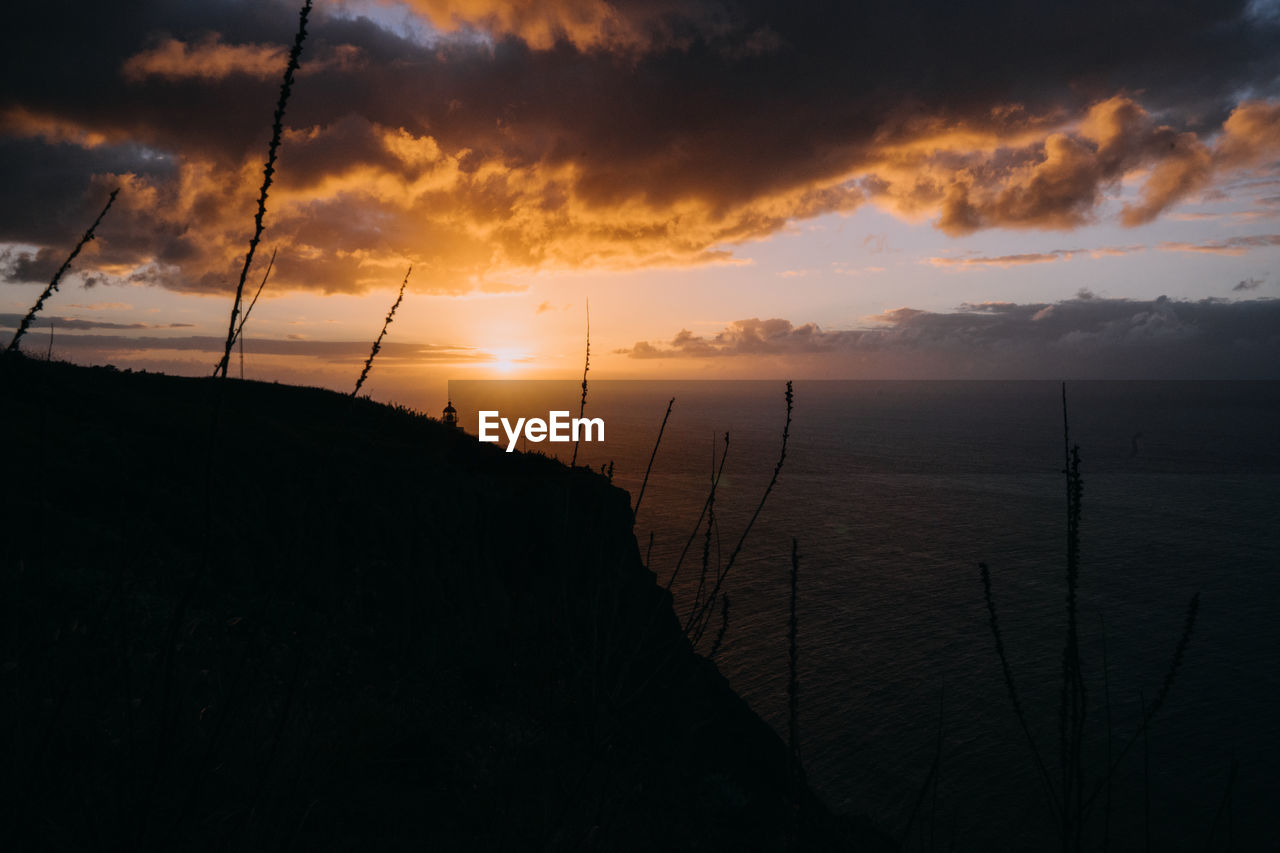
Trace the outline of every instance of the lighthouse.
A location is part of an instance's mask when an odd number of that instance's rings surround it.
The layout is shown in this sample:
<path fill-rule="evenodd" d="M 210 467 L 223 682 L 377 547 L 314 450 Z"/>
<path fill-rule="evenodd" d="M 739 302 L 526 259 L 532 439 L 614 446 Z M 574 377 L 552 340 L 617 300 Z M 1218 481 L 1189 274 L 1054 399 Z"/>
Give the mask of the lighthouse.
<path fill-rule="evenodd" d="M 456 409 L 452 405 L 451 400 L 449 400 L 442 413 L 442 420 L 444 424 L 456 428 L 460 428 Z"/>

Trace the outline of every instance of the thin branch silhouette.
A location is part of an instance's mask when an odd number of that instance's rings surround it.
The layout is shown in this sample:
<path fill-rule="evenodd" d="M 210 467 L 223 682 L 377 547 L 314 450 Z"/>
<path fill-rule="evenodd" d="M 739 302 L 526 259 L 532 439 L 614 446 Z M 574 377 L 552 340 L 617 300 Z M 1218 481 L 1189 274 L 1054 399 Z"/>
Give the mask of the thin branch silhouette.
<path fill-rule="evenodd" d="M 85 245 L 95 238 L 95 231 L 113 204 L 119 192 L 119 187 L 111 192 L 107 203 L 55 274 L 34 305 L 24 317 L 8 346 L 6 352 L 18 352 L 21 340 L 48 298 L 57 290 L 61 280 Z"/>
<path fill-rule="evenodd" d="M 669 402 L 644 476 L 633 510 L 633 524 L 635 523 L 644 494 L 663 435 L 674 404 L 676 398 L 672 397 Z"/>
<path fill-rule="evenodd" d="M 307 20 L 312 7 L 312 0 L 305 0 L 299 14 L 299 24 L 287 63 L 275 112 L 264 175 L 258 198 L 254 233 L 251 238 L 237 286 L 230 318 L 224 354 L 215 369 L 215 376 L 226 377 L 230 357 L 237 333 L 237 323 L 246 279 L 265 226 L 266 201 L 273 178 L 278 151 L 283 131 L 283 121 L 286 105 L 292 89 L 294 74 L 297 69 L 306 35 Z"/>
<path fill-rule="evenodd" d="M 380 350 L 381 344 L 393 319 L 397 309 L 401 303 L 412 269 L 412 264 L 408 270 L 399 290 L 397 298 L 390 309 L 380 333 L 374 343 L 369 356 L 365 363 L 359 378 L 351 394 L 353 398 L 357 396 L 370 371 L 374 359 Z"/>
<path fill-rule="evenodd" d="M 1004 681 L 1016 717 L 1031 749 L 1032 755 L 1047 793 L 1050 805 L 1056 817 L 1060 818 L 1062 810 L 1050 775 L 1031 732 L 1023 706 L 1020 699 L 1006 653 L 991 587 L 990 571 L 988 565 L 984 562 L 979 564 L 985 602 L 987 607 L 989 627 L 994 638 L 997 656 L 1000 662 Z"/>
<path fill-rule="evenodd" d="M 695 647 L 705 631 L 709 619 L 710 609 L 713 605 L 723 586 L 724 581 L 734 565 L 751 530 L 756 522 L 777 482 L 786 458 L 793 415 L 794 401 L 793 382 L 789 380 L 786 384 L 785 398 L 786 406 L 786 418 L 781 439 L 781 447 L 773 474 L 761 497 L 761 498 L 723 568 L 718 571 L 715 583 L 701 610 L 692 621 L 693 632 L 690 638 Z"/>
<path fill-rule="evenodd" d="M 243 343 L 242 332 L 271 273 L 278 250 L 273 250 L 268 266 L 253 298 L 244 313 L 234 333 L 233 344 L 238 342 L 240 349 L 240 359 L 241 379 L 243 379 Z"/>
<path fill-rule="evenodd" d="M 589 298 L 586 303 L 586 349 L 583 378 L 581 384 L 582 388 L 579 418 L 581 419 L 585 411 L 585 404 L 587 399 L 588 385 L 587 376 L 589 369 L 590 343 L 590 325 Z M 575 440 L 570 468 L 575 467 L 579 448 L 579 440 Z"/>

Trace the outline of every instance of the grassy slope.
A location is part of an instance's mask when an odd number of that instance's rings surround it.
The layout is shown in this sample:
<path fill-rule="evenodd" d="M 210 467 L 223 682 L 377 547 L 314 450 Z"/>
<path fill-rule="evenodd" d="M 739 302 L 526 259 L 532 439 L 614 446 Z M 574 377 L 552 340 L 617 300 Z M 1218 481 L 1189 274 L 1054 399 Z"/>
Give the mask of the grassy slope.
<path fill-rule="evenodd" d="M 0 509 L 0 723 L 0 816 L 26 848 L 380 849 L 750 850 L 792 848 L 797 824 L 805 849 L 880 848 L 874 832 L 831 817 L 805 790 L 794 794 L 785 746 L 683 641 L 666 595 L 642 566 L 631 529 L 628 496 L 598 476 L 536 456 L 503 453 L 421 416 L 319 390 L 230 381 L 222 383 L 23 361 L 0 362 L 0 432 L 8 477 Z"/>

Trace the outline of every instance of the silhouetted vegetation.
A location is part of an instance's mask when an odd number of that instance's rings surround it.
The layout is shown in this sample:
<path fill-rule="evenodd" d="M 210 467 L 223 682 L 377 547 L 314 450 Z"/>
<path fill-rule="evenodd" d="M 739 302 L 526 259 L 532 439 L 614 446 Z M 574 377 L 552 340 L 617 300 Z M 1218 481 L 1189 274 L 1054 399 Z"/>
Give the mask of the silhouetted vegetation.
<path fill-rule="evenodd" d="M 583 418 L 588 391 L 588 384 L 587 375 L 589 370 L 590 348 L 590 326 L 589 299 L 586 304 L 586 336 L 583 377 L 581 384 L 581 397 L 579 418 Z M 570 467 L 575 467 L 579 449 L 580 441 L 575 439 Z"/>
<path fill-rule="evenodd" d="M 709 547 L 704 552 L 703 576 L 699 583 L 699 592 L 694 601 L 690 617 L 685 626 L 685 630 L 695 647 L 701 639 L 710 620 L 716 600 L 721 593 L 725 581 L 740 555 L 747 538 L 764 507 L 777 482 L 786 458 L 792 420 L 794 399 L 793 382 L 787 381 L 785 390 L 786 416 L 781 437 L 781 446 L 772 476 L 750 518 L 744 528 L 728 558 L 722 567 L 717 560 L 717 569 L 713 572 L 714 580 L 706 597 L 700 596 L 707 574 L 707 558 Z M 723 460 L 712 486 L 707 504 L 708 512 L 708 542 L 714 519 L 713 513 L 715 488 L 718 483 L 723 466 Z M 726 433 L 725 440 L 725 450 L 727 455 L 728 437 Z"/>
<path fill-rule="evenodd" d="M 638 511 L 645 492 L 662 439 L 668 421 L 675 401 L 673 396 L 669 402 L 658 432 L 642 483 L 633 507 L 633 522 L 638 516 Z"/>
<path fill-rule="evenodd" d="M 400 287 L 396 300 L 392 305 L 384 321 L 381 331 L 372 346 L 371 351 L 364 365 L 360 375 L 351 394 L 352 398 L 357 396 L 371 369 L 374 360 L 380 349 L 381 343 L 386 334 L 398 308 L 402 301 L 409 277 L 412 271 L 412 266 L 410 266 Z"/>
<path fill-rule="evenodd" d="M 273 119 L 272 132 L 254 219 L 254 232 L 251 237 L 237 285 L 231 312 L 224 354 L 213 372 L 225 379 L 238 327 L 237 323 L 244 288 L 250 267 L 265 226 L 266 201 L 273 179 L 278 151 L 283 133 L 283 121 L 286 107 L 293 85 L 294 73 L 299 68 L 300 57 L 307 34 L 306 27 L 313 0 L 305 0 L 300 10 L 298 27 L 285 70 Z"/>
<path fill-rule="evenodd" d="M 276 258 L 277 253 L 274 249 L 262 279 L 251 301 L 234 333 L 233 343 L 239 343 L 240 369 L 240 378 L 244 379 L 244 356 L 242 332 L 268 280 Z"/>
<path fill-rule="evenodd" d="M 63 263 L 56 272 L 33 306 L 22 319 L 6 350 L 9 354 L 20 352 L 20 343 L 37 314 L 41 311 L 46 300 L 57 290 L 61 280 L 85 245 L 94 239 L 96 229 L 112 206 L 119 192 L 119 188 L 115 188 L 111 193 L 105 206 Z M 52 351 L 52 342 L 50 342 L 50 356 Z"/>
<path fill-rule="evenodd" d="M 1026 740 L 1065 852 L 1083 850 L 1087 823 L 1097 796 L 1106 792 L 1101 846 L 1107 847 L 1110 840 L 1110 792 L 1116 770 L 1140 737 L 1145 741 L 1148 726 L 1168 697 L 1180 669 L 1194 629 L 1199 605 L 1199 592 L 1191 597 L 1183 627 L 1158 693 L 1150 706 L 1142 701 L 1139 725 L 1117 754 L 1111 754 L 1111 697 L 1104 653 L 1105 710 L 1107 733 L 1107 763 L 1091 786 L 1086 781 L 1083 759 L 1087 698 L 1079 651 L 1078 594 L 1080 559 L 1079 539 L 1083 491 L 1079 447 L 1071 444 L 1064 383 L 1062 391 L 1064 448 L 1064 475 L 1066 486 L 1066 636 L 1063 649 L 1060 685 L 1061 702 L 1058 716 L 1060 781 L 1056 786 L 1033 734 L 1007 656 L 992 591 L 990 568 L 984 562 L 979 565 L 990 630 L 1010 703 Z"/>

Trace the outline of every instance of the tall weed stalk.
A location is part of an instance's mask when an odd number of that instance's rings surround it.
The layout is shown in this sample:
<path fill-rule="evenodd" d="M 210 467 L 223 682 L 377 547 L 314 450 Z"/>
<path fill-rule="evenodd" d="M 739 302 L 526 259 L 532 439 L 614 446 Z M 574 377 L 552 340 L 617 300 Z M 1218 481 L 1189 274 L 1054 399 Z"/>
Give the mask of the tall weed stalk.
<path fill-rule="evenodd" d="M 1079 446 L 1071 444 L 1064 382 L 1062 389 L 1065 482 L 1067 499 L 1066 586 L 1066 637 L 1062 653 L 1059 718 L 1060 788 L 1056 788 L 1033 735 L 1009 665 L 992 592 L 990 570 L 984 562 L 979 565 L 989 624 L 1011 706 L 1026 738 L 1057 825 L 1064 853 L 1083 850 L 1084 831 L 1092 805 L 1102 792 L 1108 793 L 1103 832 L 1104 850 L 1110 841 L 1110 795 L 1113 778 L 1123 759 L 1140 738 L 1144 739 L 1151 721 L 1167 699 L 1181 667 L 1194 630 L 1199 604 L 1199 592 L 1192 596 L 1173 657 L 1154 700 L 1148 705 L 1143 701 L 1140 725 L 1117 753 L 1111 748 L 1110 689 L 1104 645 L 1104 682 L 1107 724 L 1107 752 L 1104 772 L 1086 797 L 1083 760 L 1087 699 L 1079 649 L 1078 594 L 1083 480 L 1081 476 Z"/>
<path fill-rule="evenodd" d="M 244 352 L 242 331 L 268 280 L 276 258 L 277 250 L 273 250 L 268 266 L 260 283 L 234 334 L 234 340 L 239 346 L 240 378 L 244 379 Z"/>
<path fill-rule="evenodd" d="M 633 523 L 634 525 L 640 507 L 662 438 L 676 398 L 672 397 L 669 402 L 661 424 L 641 486 L 633 510 Z"/>
<path fill-rule="evenodd" d="M 237 324 L 246 279 L 265 226 L 266 201 L 273 178 L 278 151 L 283 132 L 283 120 L 287 103 L 292 89 L 294 74 L 300 65 L 300 57 L 307 34 L 307 22 L 314 0 L 306 0 L 300 10 L 298 27 L 288 59 L 274 116 L 271 138 L 264 170 L 263 182 L 260 188 L 254 221 L 255 225 L 239 278 L 231 312 L 224 354 L 214 371 L 215 376 L 226 377 L 229 362 L 237 331 Z"/>
<path fill-rule="evenodd" d="M 762 495 L 760 500 L 724 566 L 717 571 L 714 585 L 706 599 L 702 603 L 685 629 L 695 647 L 706 629 L 715 601 L 721 591 L 726 578 L 731 571 L 751 530 L 756 522 L 777 482 L 786 459 L 794 406 L 793 383 L 789 380 L 786 384 L 785 400 L 786 404 L 786 417 L 782 434 L 780 452 L 771 478 Z"/>
<path fill-rule="evenodd" d="M 24 317 L 5 351 L 13 354 L 19 351 L 20 342 L 38 313 L 42 310 L 45 302 L 58 288 L 61 280 L 85 245 L 95 238 L 95 231 L 113 204 L 119 192 L 119 188 L 115 188 L 111 193 L 105 206 L 60 267 L 28 313 Z M 50 355 L 53 346 L 50 342 Z"/>
<path fill-rule="evenodd" d="M 399 290 L 397 298 L 389 310 L 380 333 L 372 346 L 370 354 L 365 363 L 355 386 L 351 394 L 353 398 L 357 396 L 371 369 L 374 359 L 380 350 L 381 345 L 396 312 L 402 301 L 409 277 L 412 271 L 412 264 L 408 270 Z"/>
<path fill-rule="evenodd" d="M 583 379 L 581 385 L 581 397 L 579 418 L 581 419 L 585 411 L 585 404 L 587 400 L 588 388 L 588 382 L 587 377 L 589 369 L 590 343 L 590 327 L 589 300 L 586 302 L 586 340 Z M 579 450 L 580 440 L 575 440 L 570 467 L 575 467 Z"/>

